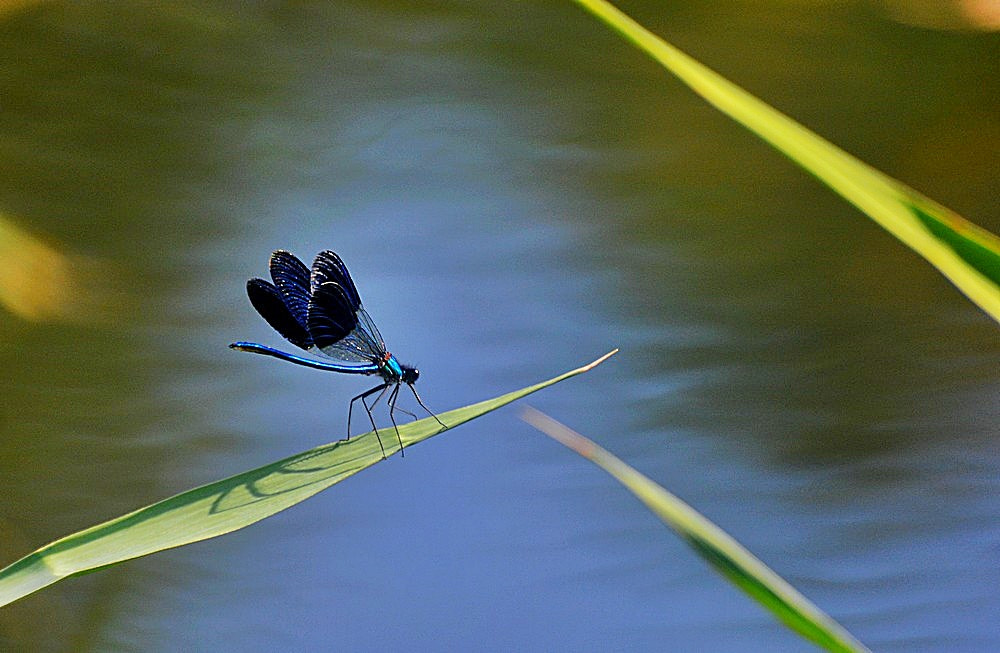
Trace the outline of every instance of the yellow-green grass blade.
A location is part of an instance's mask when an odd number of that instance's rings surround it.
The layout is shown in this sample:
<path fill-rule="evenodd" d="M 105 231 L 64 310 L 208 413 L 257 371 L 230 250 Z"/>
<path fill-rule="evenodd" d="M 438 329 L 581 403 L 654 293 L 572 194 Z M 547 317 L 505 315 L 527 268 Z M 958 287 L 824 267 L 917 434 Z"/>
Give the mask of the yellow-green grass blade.
<path fill-rule="evenodd" d="M 856 652 L 869 650 L 845 629 L 827 615 L 730 536 L 681 500 L 595 443 L 537 410 L 524 408 L 521 417 L 530 424 L 603 469 L 628 489 L 656 515 L 677 533 L 719 572 L 771 612 L 786 625 L 806 638 L 829 651 Z"/>
<path fill-rule="evenodd" d="M 574 0 L 671 72 L 709 103 L 753 132 L 816 177 L 931 263 L 962 292 L 996 320 L 1000 322 L 1000 239 L 896 180 L 860 161 L 755 97 L 647 30 L 605 0 Z"/>
<path fill-rule="evenodd" d="M 294 505 L 360 471 L 383 460 L 382 451 L 375 433 L 369 433 L 318 447 L 253 470 L 188 491 L 50 543 L 0 571 L 0 607 L 64 578 L 160 551 L 222 535 L 250 525 Z M 447 428 L 430 417 L 401 426 L 398 431 L 404 447 L 409 447 L 544 388 L 592 369 L 614 354 L 615 350 L 589 364 L 543 382 L 495 398 L 437 415 Z M 388 456 L 400 450 L 391 428 L 380 432 Z"/>

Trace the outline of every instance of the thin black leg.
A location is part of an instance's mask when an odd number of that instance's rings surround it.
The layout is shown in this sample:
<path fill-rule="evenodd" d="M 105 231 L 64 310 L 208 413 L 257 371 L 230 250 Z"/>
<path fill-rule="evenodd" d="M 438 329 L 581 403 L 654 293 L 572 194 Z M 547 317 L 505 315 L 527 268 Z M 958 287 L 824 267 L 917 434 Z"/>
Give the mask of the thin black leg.
<path fill-rule="evenodd" d="M 397 404 L 396 410 L 410 417 L 415 420 L 417 419 L 417 416 L 413 413 L 408 410 L 405 409 L 397 406 L 399 405 Z"/>
<path fill-rule="evenodd" d="M 354 402 L 360 399 L 365 409 L 382 451 L 383 459 L 386 459 L 385 451 L 376 427 L 371 410 L 366 401 L 367 397 L 377 392 L 384 393 L 389 384 L 384 383 L 360 394 L 352 399 L 349 405 L 348 426 L 348 440 L 350 435 L 351 420 Z M 376 401 L 381 397 L 381 393 Z"/>
<path fill-rule="evenodd" d="M 383 388 L 381 392 L 376 396 L 376 399 L 372 401 L 372 403 L 368 405 L 369 410 L 374 410 L 377 405 L 382 398 L 385 394 L 388 388 L 388 383 L 385 388 Z"/>
<path fill-rule="evenodd" d="M 420 406 L 431 416 L 444 428 L 449 428 L 444 424 L 423 402 L 412 384 L 408 384 L 416 399 Z"/>
<path fill-rule="evenodd" d="M 368 405 L 366 399 L 366 395 L 372 393 L 370 392 L 362 396 L 361 401 L 365 408 L 371 424 L 378 440 L 382 454 L 383 460 L 387 459 L 384 447 L 377 426 L 374 421 L 373 417 L 372 410 L 385 393 L 389 385 L 387 382 L 382 388 L 371 405 Z"/>
<path fill-rule="evenodd" d="M 405 457 L 403 446 L 397 424 L 394 417 L 394 413 L 396 408 L 396 402 L 398 395 L 400 385 L 397 383 L 391 392 L 388 399 L 389 413 L 390 417 L 397 435 L 397 439 L 400 446 L 401 457 Z"/>
<path fill-rule="evenodd" d="M 349 408 L 348 422 L 347 439 L 351 438 L 350 437 L 351 424 L 352 416 L 353 406 L 356 401 L 360 399 L 363 399 L 380 390 L 384 390 L 389 384 L 385 383 L 356 396 L 350 401 Z M 373 423 L 373 429 L 374 427 L 374 421 Z"/>

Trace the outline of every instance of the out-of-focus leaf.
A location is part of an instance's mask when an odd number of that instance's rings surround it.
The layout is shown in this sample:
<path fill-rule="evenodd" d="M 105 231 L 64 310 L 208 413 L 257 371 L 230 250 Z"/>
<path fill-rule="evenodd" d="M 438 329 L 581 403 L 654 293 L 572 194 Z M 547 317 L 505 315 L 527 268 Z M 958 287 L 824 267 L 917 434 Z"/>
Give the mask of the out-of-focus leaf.
<path fill-rule="evenodd" d="M 605 0 L 574 0 L 662 65 L 708 102 L 756 134 L 835 191 L 932 264 L 962 292 L 996 320 L 1000 322 L 1000 239 L 896 180 L 855 158 L 713 71 L 646 29 Z"/>
<path fill-rule="evenodd" d="M 827 615 L 730 536 L 687 504 L 592 441 L 536 410 L 527 408 L 522 411 L 522 419 L 603 469 L 628 489 L 656 515 L 683 538 L 694 550 L 724 576 L 772 613 L 787 626 L 807 639 L 830 651 L 856 652 L 869 650 L 845 629 Z"/>

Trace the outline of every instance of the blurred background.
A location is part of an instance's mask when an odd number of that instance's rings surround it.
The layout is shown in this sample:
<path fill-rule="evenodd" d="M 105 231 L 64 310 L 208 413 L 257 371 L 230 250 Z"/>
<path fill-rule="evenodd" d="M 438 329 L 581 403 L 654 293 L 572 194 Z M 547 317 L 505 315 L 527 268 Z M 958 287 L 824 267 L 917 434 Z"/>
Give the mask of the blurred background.
<path fill-rule="evenodd" d="M 343 255 L 392 352 L 421 369 L 420 392 L 438 412 L 534 383 L 621 347 L 620 354 L 592 372 L 530 398 L 530 403 L 595 439 L 717 522 L 872 648 L 881 651 L 979 651 L 1000 649 L 999 328 L 922 260 L 803 172 L 712 109 L 572 2 L 337 2 L 0 2 L 0 369 L 0 567 L 61 536 L 181 491 L 342 437 L 348 399 L 368 387 L 362 379 L 326 374 L 228 350 L 233 339 L 283 345 L 245 299 L 245 279 L 264 275 L 271 250 L 286 248 L 308 261 L 326 247 Z M 420 445 L 276 517 L 231 535 L 62 582 L 0 610 L 0 649 L 33 651 L 178 650 L 688 650 L 799 651 L 809 647 L 712 571 L 609 477 L 524 424 L 510 407 Z M 778 0 L 747 2 L 620 0 L 619 6 L 658 34 L 847 150 L 994 232 L 1000 231 L 996 191 L 1000 184 L 1000 11 L 994 2 Z"/>

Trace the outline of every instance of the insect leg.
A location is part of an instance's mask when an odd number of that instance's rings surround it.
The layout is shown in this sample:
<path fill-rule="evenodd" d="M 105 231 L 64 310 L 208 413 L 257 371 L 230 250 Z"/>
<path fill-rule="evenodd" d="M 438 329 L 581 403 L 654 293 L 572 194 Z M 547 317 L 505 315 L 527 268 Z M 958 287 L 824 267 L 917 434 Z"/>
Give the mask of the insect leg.
<path fill-rule="evenodd" d="M 413 413 L 408 410 L 401 408 L 396 405 L 396 410 L 410 417 L 415 420 L 416 420 L 417 416 Z"/>
<path fill-rule="evenodd" d="M 412 384 L 408 384 L 416 399 L 420 406 L 431 416 L 444 428 L 448 428 L 423 402 L 417 392 L 415 388 Z"/>
<path fill-rule="evenodd" d="M 384 383 L 358 395 L 352 399 L 349 405 L 348 426 L 348 439 L 350 435 L 351 419 L 354 402 L 360 399 L 365 409 L 382 450 L 383 458 L 385 458 L 385 452 L 372 415 L 371 410 L 366 401 L 367 397 L 377 392 L 384 393 L 389 384 Z"/>
<path fill-rule="evenodd" d="M 397 383 L 394 387 L 389 396 L 388 402 L 390 418 L 392 422 L 397 435 L 397 437 L 400 447 L 401 457 L 405 456 L 400 434 L 394 417 L 394 413 L 396 409 L 396 402 L 398 395 L 400 384 Z"/>
<path fill-rule="evenodd" d="M 349 408 L 348 422 L 347 439 L 349 439 L 352 416 L 353 406 L 356 401 L 360 399 L 363 401 L 364 399 L 374 393 L 384 389 L 389 385 L 385 383 L 356 396 L 350 401 Z M 370 413 L 368 417 L 371 417 Z M 374 421 L 373 423 L 373 429 L 374 427 Z"/>

